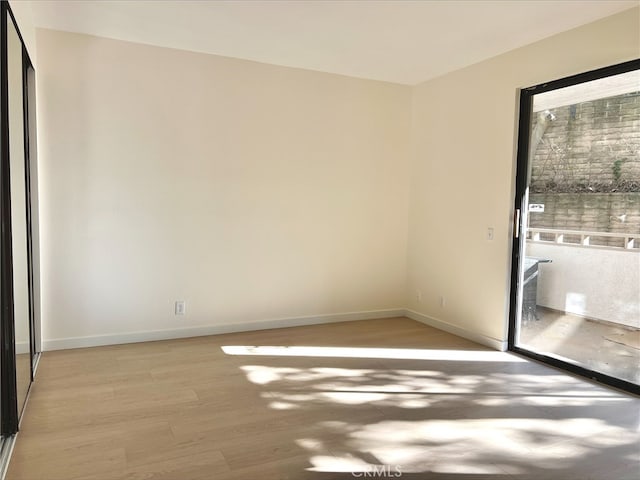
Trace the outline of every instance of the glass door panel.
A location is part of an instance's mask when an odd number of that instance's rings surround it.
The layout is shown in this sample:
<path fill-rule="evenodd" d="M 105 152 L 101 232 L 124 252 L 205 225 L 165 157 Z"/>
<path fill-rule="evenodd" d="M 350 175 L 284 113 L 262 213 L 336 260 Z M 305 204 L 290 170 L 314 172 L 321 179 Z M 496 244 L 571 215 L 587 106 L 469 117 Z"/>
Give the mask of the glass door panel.
<path fill-rule="evenodd" d="M 510 337 L 510 348 L 530 353 L 583 374 L 632 389 L 640 385 L 640 73 L 637 61 L 631 63 L 528 89 L 522 92 L 520 126 L 516 233 L 518 237 L 514 249 L 517 273 Z"/>

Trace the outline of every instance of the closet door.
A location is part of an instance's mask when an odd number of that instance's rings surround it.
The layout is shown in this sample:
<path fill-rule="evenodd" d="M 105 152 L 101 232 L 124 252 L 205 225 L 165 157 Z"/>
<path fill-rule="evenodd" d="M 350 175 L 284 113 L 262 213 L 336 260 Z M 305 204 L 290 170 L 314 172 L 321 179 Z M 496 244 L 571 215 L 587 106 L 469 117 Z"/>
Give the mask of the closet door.
<path fill-rule="evenodd" d="M 18 431 L 20 418 L 25 406 L 39 350 L 39 287 L 37 209 L 37 184 L 35 118 L 35 74 L 23 41 L 8 3 L 3 1 L 0 5 L 0 61 L 1 67 L 0 86 L 0 341 L 0 432 L 5 441 Z M 3 466 L 5 448 L 0 448 L 0 471 Z"/>
<path fill-rule="evenodd" d="M 10 191 L 13 297 L 15 350 L 16 391 L 19 415 L 23 408 L 32 378 L 31 365 L 31 295 L 29 267 L 30 263 L 29 244 L 30 243 L 26 157 L 25 140 L 25 109 L 23 59 L 23 45 L 12 18 L 7 16 L 7 58 L 9 149 Z"/>

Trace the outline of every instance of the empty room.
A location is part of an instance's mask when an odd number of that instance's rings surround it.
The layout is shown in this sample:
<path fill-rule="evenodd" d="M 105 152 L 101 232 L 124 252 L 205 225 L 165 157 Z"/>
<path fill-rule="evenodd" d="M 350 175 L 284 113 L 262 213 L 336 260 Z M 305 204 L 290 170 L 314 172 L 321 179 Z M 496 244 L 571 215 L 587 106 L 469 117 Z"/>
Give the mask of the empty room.
<path fill-rule="evenodd" d="M 386 0 L 0 1 L 0 480 L 321 480 L 361 478 L 471 480 L 637 480 L 640 476 L 640 2 L 636 0 Z"/>

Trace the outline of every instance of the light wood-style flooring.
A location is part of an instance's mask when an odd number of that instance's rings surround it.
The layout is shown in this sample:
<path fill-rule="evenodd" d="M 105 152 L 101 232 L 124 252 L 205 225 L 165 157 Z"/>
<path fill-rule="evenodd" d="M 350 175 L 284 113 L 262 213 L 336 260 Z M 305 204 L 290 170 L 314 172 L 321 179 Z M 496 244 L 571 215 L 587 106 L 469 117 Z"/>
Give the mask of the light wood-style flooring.
<path fill-rule="evenodd" d="M 640 399 L 578 379 L 558 371 L 506 353 L 495 352 L 468 341 L 403 317 L 43 353 L 6 479 L 10 480 L 108 480 L 112 479 L 237 480 L 389 478 L 434 479 L 637 479 L 640 471 Z"/>

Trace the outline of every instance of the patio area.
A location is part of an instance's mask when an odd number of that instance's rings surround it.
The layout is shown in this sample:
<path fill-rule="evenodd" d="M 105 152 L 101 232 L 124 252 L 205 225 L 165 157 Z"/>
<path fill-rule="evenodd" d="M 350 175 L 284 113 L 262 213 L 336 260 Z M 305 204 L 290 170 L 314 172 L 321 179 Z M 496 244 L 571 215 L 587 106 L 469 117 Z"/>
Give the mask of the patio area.
<path fill-rule="evenodd" d="M 551 354 L 588 368 L 635 383 L 640 385 L 640 329 L 607 322 L 594 320 L 538 306 L 537 311 L 538 319 L 529 321 L 522 325 L 520 332 L 520 342 L 523 347 L 539 352 Z"/>

